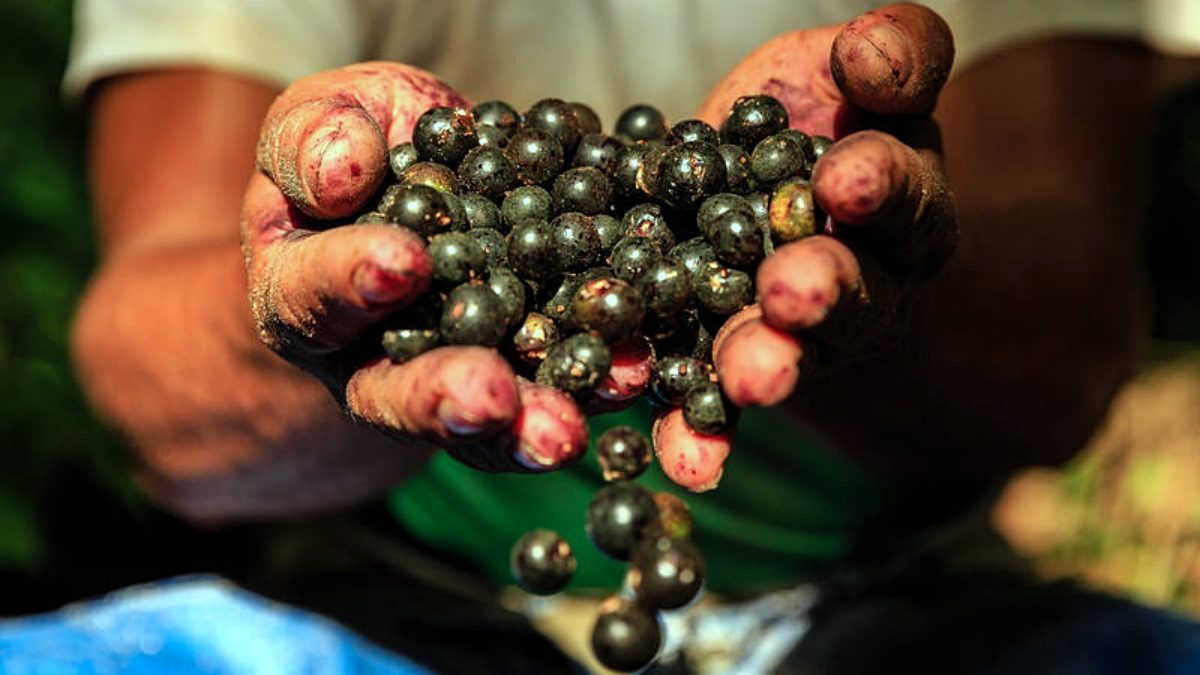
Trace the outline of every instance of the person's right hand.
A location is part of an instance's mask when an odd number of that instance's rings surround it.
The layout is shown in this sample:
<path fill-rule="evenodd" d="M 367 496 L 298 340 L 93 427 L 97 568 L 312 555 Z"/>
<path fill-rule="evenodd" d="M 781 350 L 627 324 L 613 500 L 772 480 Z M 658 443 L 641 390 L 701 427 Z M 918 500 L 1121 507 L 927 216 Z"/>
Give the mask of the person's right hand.
<path fill-rule="evenodd" d="M 273 103 L 264 124 L 257 154 L 259 170 L 247 190 L 242 221 L 242 241 L 247 263 L 251 306 L 262 340 L 276 353 L 320 379 L 354 418 L 398 439 L 400 451 L 424 451 L 437 445 L 474 467 L 489 470 L 549 470 L 577 458 L 587 449 L 587 424 L 572 400 L 560 391 L 518 380 L 504 358 L 490 348 L 461 346 L 439 348 L 399 365 L 382 356 L 363 356 L 362 339 L 381 320 L 419 298 L 430 285 L 431 262 L 420 237 L 405 228 L 376 224 L 329 228 L 321 222 L 354 215 L 376 196 L 388 170 L 388 148 L 411 139 L 413 124 L 424 111 L 433 106 L 469 106 L 464 98 L 443 82 L 419 69 L 392 63 L 363 63 L 310 76 L 294 83 Z"/>

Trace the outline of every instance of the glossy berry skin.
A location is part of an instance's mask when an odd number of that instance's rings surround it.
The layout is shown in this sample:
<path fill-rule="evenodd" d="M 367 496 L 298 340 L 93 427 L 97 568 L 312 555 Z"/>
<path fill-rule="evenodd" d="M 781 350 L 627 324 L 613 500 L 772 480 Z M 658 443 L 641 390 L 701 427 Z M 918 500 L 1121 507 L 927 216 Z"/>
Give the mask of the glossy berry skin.
<path fill-rule="evenodd" d="M 657 507 L 651 494 L 639 485 L 626 481 L 619 481 L 603 487 L 593 499 L 588 508 L 585 525 L 588 536 L 597 549 L 609 557 L 619 560 L 626 560 L 637 543 L 653 532 L 657 521 Z"/>
<path fill-rule="evenodd" d="M 659 185 L 667 153 L 676 146 L 659 145 L 650 147 L 643 157 L 636 178 L 636 186 L 640 193 L 640 199 L 644 200 L 648 198 L 660 198 L 659 191 Z"/>
<path fill-rule="evenodd" d="M 513 578 L 526 591 L 539 595 L 550 595 L 563 589 L 570 581 L 576 569 L 577 563 L 568 542 L 555 532 L 543 529 L 537 529 L 523 535 L 512 547 L 510 555 L 510 566 Z"/>
<path fill-rule="evenodd" d="M 598 133 L 588 133 L 581 138 L 571 162 L 572 167 L 593 167 L 601 170 L 607 175 L 611 175 L 616 167 L 617 157 L 625 147 L 618 139 Z"/>
<path fill-rule="evenodd" d="M 551 217 L 552 203 L 550 192 L 539 186 L 532 185 L 519 187 L 513 190 L 504 198 L 500 208 L 501 217 L 509 230 L 517 223 L 528 219 L 547 220 Z"/>
<path fill-rule="evenodd" d="M 418 154 L 415 146 L 410 142 L 398 144 L 389 149 L 389 165 L 394 177 L 398 180 L 402 179 L 403 172 L 410 166 L 419 161 Z"/>
<path fill-rule="evenodd" d="M 450 230 L 453 220 L 448 202 L 439 191 L 424 185 L 401 185 L 388 190 L 383 200 L 385 208 L 384 212 L 390 222 L 406 227 L 423 236 L 428 237 Z"/>
<path fill-rule="evenodd" d="M 705 563 L 695 547 L 689 540 L 665 536 L 657 536 L 644 541 L 635 548 L 631 557 L 632 567 L 629 574 L 630 585 L 637 600 L 648 608 L 663 610 L 678 609 L 690 603 L 699 593 L 705 580 Z"/>
<path fill-rule="evenodd" d="M 760 192 L 753 192 L 744 196 L 746 202 L 750 207 L 754 215 L 756 220 L 765 221 L 769 218 L 769 202 L 772 195 Z"/>
<path fill-rule="evenodd" d="M 796 139 L 795 135 L 786 131 L 763 139 L 754 149 L 750 159 L 750 168 L 759 186 L 764 187 L 773 186 L 781 180 L 809 173 L 808 159 L 805 147 Z"/>
<path fill-rule="evenodd" d="M 712 247 L 704 237 L 696 237 L 680 243 L 670 250 L 667 257 L 683 265 L 689 275 L 693 275 L 707 262 L 716 260 L 715 252 Z"/>
<path fill-rule="evenodd" d="M 492 128 L 500 131 L 506 140 L 516 132 L 520 122 L 519 113 L 508 103 L 498 100 L 484 101 L 476 106 L 471 110 L 475 121 L 477 134 L 482 126 Z"/>
<path fill-rule="evenodd" d="M 810 136 L 812 147 L 811 164 L 813 164 L 834 144 L 834 140 L 830 137 L 819 135 Z"/>
<path fill-rule="evenodd" d="M 523 362 L 533 365 L 537 365 L 546 357 L 549 347 L 559 341 L 559 333 L 555 321 L 541 313 L 535 312 L 529 312 L 520 323 L 512 341 L 515 353 Z"/>
<path fill-rule="evenodd" d="M 811 169 L 817 158 L 813 137 L 797 129 L 786 129 L 777 135 L 789 138 L 795 141 L 800 146 L 803 151 L 806 166 L 801 175 L 807 179 L 810 175 Z"/>
<path fill-rule="evenodd" d="M 554 212 L 559 213 L 571 211 L 592 215 L 602 212 L 608 204 L 611 197 L 611 185 L 603 171 L 594 167 L 579 167 L 565 170 L 555 178 L 551 192 Z"/>
<path fill-rule="evenodd" d="M 611 264 L 615 274 L 618 278 L 631 282 L 635 281 L 654 265 L 662 259 L 663 255 L 658 245 L 648 238 L 640 237 L 624 237 L 617 243 L 610 258 Z"/>
<path fill-rule="evenodd" d="M 423 161 L 414 163 L 405 169 L 400 177 L 400 182 L 404 184 L 419 185 L 425 185 L 433 188 L 443 193 L 456 194 L 459 190 L 459 183 L 454 171 L 438 162 Z"/>
<path fill-rule="evenodd" d="M 477 240 L 462 232 L 450 232 L 437 235 L 431 238 L 427 248 L 432 264 L 432 275 L 434 282 L 449 286 L 454 286 L 481 276 L 487 267 L 487 256 Z"/>
<path fill-rule="evenodd" d="M 510 268 L 524 279 L 540 281 L 553 275 L 557 262 L 557 257 L 553 247 L 553 231 L 549 223 L 543 220 L 525 220 L 516 224 L 508 236 L 508 259 Z"/>
<path fill-rule="evenodd" d="M 716 130 L 709 124 L 699 119 L 687 119 L 679 122 L 672 126 L 665 139 L 668 145 L 677 145 L 683 143 L 695 141 L 702 141 L 714 145 L 720 145 L 720 139 Z"/>
<path fill-rule="evenodd" d="M 517 185 L 516 171 L 509 159 L 501 149 L 493 147 L 477 146 L 467 153 L 459 165 L 457 174 L 459 183 L 464 191 L 476 192 L 494 201 L 502 200 L 506 192 Z"/>
<path fill-rule="evenodd" d="M 503 319 L 507 326 L 517 326 L 524 316 L 527 298 L 527 286 L 515 273 L 505 267 L 494 267 L 489 271 L 487 283 L 488 287 L 500 299 L 503 310 Z"/>
<path fill-rule="evenodd" d="M 681 405 L 688 392 L 695 387 L 710 381 L 708 367 L 700 360 L 690 356 L 665 356 L 657 360 L 653 369 L 651 391 L 660 402 L 671 405 Z"/>
<path fill-rule="evenodd" d="M 625 109 L 618 118 L 615 129 L 615 135 L 626 138 L 634 142 L 665 138 L 668 131 L 665 118 L 661 111 L 652 106 L 644 104 L 638 104 Z"/>
<path fill-rule="evenodd" d="M 603 341 L 596 336 L 586 333 L 578 333 L 550 346 L 544 359 L 538 368 L 536 375 L 536 382 L 576 395 L 591 392 L 599 385 L 608 374 L 612 364 L 611 353 Z"/>
<path fill-rule="evenodd" d="M 797 178 L 786 181 L 777 187 L 770 198 L 768 209 L 768 217 L 771 234 L 775 242 L 781 244 L 816 234 L 821 218 L 814 196 L 811 183 L 806 180 Z"/>
<path fill-rule="evenodd" d="M 718 260 L 733 267 L 749 268 L 761 261 L 765 254 L 763 230 L 749 210 L 733 209 L 720 214 L 709 226 L 706 235 Z"/>
<path fill-rule="evenodd" d="M 477 227 L 466 232 L 466 234 L 475 240 L 483 250 L 487 261 L 487 269 L 507 266 L 507 241 L 503 234 L 493 228 Z"/>
<path fill-rule="evenodd" d="M 553 289 L 553 293 L 545 300 L 541 307 L 541 312 L 555 321 L 563 324 L 567 323 L 571 309 L 571 303 L 575 293 L 583 283 L 582 275 L 577 273 L 564 273 L 559 280 L 551 279 L 547 287 Z"/>
<path fill-rule="evenodd" d="M 645 195 L 638 186 L 638 178 L 646 155 L 652 148 L 645 144 L 636 144 L 627 146 L 617 154 L 613 168 L 610 174 L 613 188 L 613 194 L 617 201 L 624 204 L 645 200 Z"/>
<path fill-rule="evenodd" d="M 660 649 L 662 641 L 661 629 L 655 615 L 637 602 L 614 596 L 603 603 L 592 631 L 591 644 L 594 656 L 606 668 L 620 672 L 631 672 L 638 671 L 651 664 Z"/>
<path fill-rule="evenodd" d="M 421 354 L 434 348 L 440 344 L 440 336 L 437 330 L 432 328 L 399 328 L 385 331 L 382 338 L 382 345 L 385 353 L 393 363 L 403 363 Z"/>
<path fill-rule="evenodd" d="M 726 190 L 731 193 L 746 194 L 754 189 L 754 180 L 750 168 L 750 157 L 747 151 L 739 145 L 729 144 L 722 144 L 717 147 L 719 153 L 725 161 L 726 167 Z"/>
<path fill-rule="evenodd" d="M 528 185 L 546 184 L 556 176 L 564 165 L 564 155 L 562 146 L 550 133 L 536 129 L 522 129 L 513 136 L 504 150 L 515 168 L 519 182 Z"/>
<path fill-rule="evenodd" d="M 501 149 L 506 147 L 510 136 L 502 130 L 496 127 L 477 125 L 476 132 L 479 146 Z"/>
<path fill-rule="evenodd" d="M 452 168 L 456 167 L 469 150 L 478 145 L 474 120 L 470 112 L 462 109 L 446 107 L 435 107 L 427 111 L 418 118 L 413 130 L 413 143 L 421 160 L 437 162 Z"/>
<path fill-rule="evenodd" d="M 669 205 L 678 208 L 694 208 L 706 198 L 723 190 L 726 182 L 725 161 L 713 144 L 700 141 L 694 141 L 670 148 L 663 157 L 657 180 L 656 195 Z"/>
<path fill-rule="evenodd" d="M 745 271 L 724 267 L 720 262 L 714 261 L 705 264 L 692 279 L 693 294 L 699 305 L 708 312 L 720 316 L 730 315 L 752 302 L 754 297 L 753 280 Z"/>
<path fill-rule="evenodd" d="M 580 102 L 571 102 L 570 104 L 576 114 L 582 134 L 598 133 L 602 133 L 602 126 L 601 121 L 597 113 L 591 107 L 584 103 Z"/>
<path fill-rule="evenodd" d="M 470 229 L 470 224 L 468 215 L 459 195 L 448 193 L 443 193 L 442 195 L 447 204 L 448 211 L 451 219 L 450 229 L 454 231 L 464 232 Z"/>
<path fill-rule="evenodd" d="M 458 195 L 470 229 L 483 228 L 506 232 L 509 228 L 503 223 L 499 209 L 493 201 L 479 194 L 470 192 Z"/>
<path fill-rule="evenodd" d="M 663 254 L 675 245 L 675 235 L 660 205 L 653 203 L 643 203 L 632 207 L 622 217 L 623 237 L 635 237 L 647 239 L 653 243 Z"/>
<path fill-rule="evenodd" d="M 724 142 L 741 146 L 748 151 L 752 151 L 757 144 L 765 138 L 788 128 L 789 120 L 787 110 L 778 100 L 766 95 L 743 96 L 734 102 L 729 114 L 721 128 L 721 137 Z"/>
<path fill-rule="evenodd" d="M 600 240 L 602 250 L 606 256 L 611 252 L 622 237 L 622 227 L 620 221 L 609 215 L 605 214 L 596 214 L 593 218 L 593 222 Z"/>
<path fill-rule="evenodd" d="M 594 332 L 606 342 L 611 344 L 626 340 L 636 335 L 645 313 L 644 302 L 639 292 L 632 285 L 618 278 L 604 277 L 585 281 L 572 297 L 569 316 L 573 324 L 581 330 Z"/>
<path fill-rule="evenodd" d="M 497 346 L 501 341 L 508 327 L 504 320 L 505 312 L 500 298 L 486 285 L 467 283 L 456 287 L 450 292 L 444 305 L 439 325 L 443 340 L 447 345 L 470 345 Z"/>
<path fill-rule="evenodd" d="M 565 156 L 573 156 L 576 147 L 582 135 L 579 120 L 574 108 L 568 103 L 558 98 L 547 98 L 536 102 L 525 112 L 522 124 L 522 129 L 534 129 L 547 132 L 558 141 Z"/>
<path fill-rule="evenodd" d="M 603 251 L 601 242 L 592 217 L 576 212 L 567 212 L 559 215 L 550 223 L 553 230 L 553 246 L 557 254 L 558 270 L 565 272 L 581 272 L 603 262 Z"/>
<path fill-rule="evenodd" d="M 696 217 L 697 229 L 707 237 L 712 226 L 718 217 L 731 210 L 742 211 L 753 217 L 753 212 L 748 202 L 741 196 L 731 193 L 719 193 L 708 198 L 700 205 Z"/>
<path fill-rule="evenodd" d="M 683 264 L 669 258 L 664 258 L 650 268 L 635 281 L 635 285 L 645 301 L 647 313 L 661 319 L 671 319 L 685 308 L 690 298 L 690 274 Z"/>
<path fill-rule="evenodd" d="M 696 431 L 707 434 L 714 434 L 730 430 L 736 422 L 736 410 L 724 396 L 718 384 L 710 381 L 696 386 L 687 392 L 683 402 L 684 420 Z"/>
<path fill-rule="evenodd" d="M 605 481 L 632 480 L 641 475 L 651 463 L 653 451 L 650 443 L 646 436 L 629 426 L 617 426 L 606 430 L 596 441 L 596 455 Z"/>

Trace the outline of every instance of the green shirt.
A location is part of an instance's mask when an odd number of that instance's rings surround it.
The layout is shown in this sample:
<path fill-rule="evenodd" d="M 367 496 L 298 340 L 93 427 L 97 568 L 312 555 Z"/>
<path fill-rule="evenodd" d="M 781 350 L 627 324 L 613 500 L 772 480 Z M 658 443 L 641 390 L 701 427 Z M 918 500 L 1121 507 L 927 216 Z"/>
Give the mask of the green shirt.
<path fill-rule="evenodd" d="M 652 490 L 667 490 L 685 498 L 696 521 L 694 538 L 708 565 L 707 587 L 719 593 L 738 594 L 800 582 L 844 556 L 863 524 L 888 506 L 892 493 L 887 480 L 821 447 L 809 432 L 775 412 L 759 409 L 745 409 L 719 489 L 694 495 L 672 484 L 655 465 L 637 482 Z M 578 570 L 569 589 L 615 589 L 621 582 L 625 564 L 604 557 L 588 542 L 583 523 L 588 504 L 603 482 L 592 451 L 575 466 L 550 474 L 486 474 L 467 468 L 443 453 L 391 495 L 391 510 L 414 534 L 426 542 L 474 561 L 496 584 L 511 583 L 508 561 L 510 546 L 528 530 L 541 527 L 556 530 L 570 542 L 578 560 Z M 593 440 L 612 425 L 626 424 L 648 432 L 652 416 L 648 405 L 640 404 L 620 413 L 592 418 L 589 423 Z"/>

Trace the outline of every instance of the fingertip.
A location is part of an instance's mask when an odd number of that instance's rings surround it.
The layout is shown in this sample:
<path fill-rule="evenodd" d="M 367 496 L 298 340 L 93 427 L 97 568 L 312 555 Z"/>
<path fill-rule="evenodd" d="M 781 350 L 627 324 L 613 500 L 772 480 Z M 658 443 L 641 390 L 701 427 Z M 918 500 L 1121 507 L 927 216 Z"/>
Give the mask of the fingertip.
<path fill-rule="evenodd" d="M 681 409 L 676 408 L 656 418 L 652 431 L 653 443 L 660 467 L 669 479 L 692 492 L 701 492 L 715 489 L 723 474 L 723 467 L 732 446 L 732 434 L 703 434 L 693 429 L 687 424 Z"/>
<path fill-rule="evenodd" d="M 715 363 L 722 387 L 730 401 L 738 407 L 776 405 L 787 399 L 795 389 L 801 373 L 801 360 L 805 352 L 799 339 L 791 334 L 775 329 L 760 320 L 750 320 L 734 330 L 724 341 L 719 351 L 715 352 Z"/>
<path fill-rule="evenodd" d="M 450 436 L 461 441 L 492 434 L 514 422 L 520 411 L 520 396 L 512 368 L 494 350 L 478 347 L 447 348 L 455 354 L 454 360 L 439 374 L 442 396 L 436 411 L 438 421 Z"/>
<path fill-rule="evenodd" d="M 272 115 L 266 123 L 259 148 L 258 161 L 261 169 L 271 176 L 291 202 L 308 216 L 326 220 L 342 217 L 360 210 L 379 188 L 387 173 L 387 143 L 378 125 L 360 105 L 337 98 L 326 98 L 300 102 Z M 291 101 L 281 101 L 277 105 L 288 105 Z"/>
<path fill-rule="evenodd" d="M 432 260 L 420 237 L 407 229 L 384 225 L 362 226 L 362 228 L 378 228 L 381 241 L 370 249 L 367 259 L 357 265 L 352 273 L 352 283 L 367 307 L 389 305 L 395 307 L 408 305 L 426 292 L 432 280 Z"/>
<path fill-rule="evenodd" d="M 916 4 L 902 3 L 885 6 L 864 14 L 846 23 L 833 42 L 830 58 L 831 69 L 835 80 L 849 102 L 863 110 L 884 115 L 917 115 L 930 113 L 936 105 L 937 97 L 949 74 L 954 54 L 953 39 L 946 22 L 932 10 Z"/>
<path fill-rule="evenodd" d="M 809 329 L 823 322 L 840 299 L 839 262 L 831 252 L 820 247 L 806 246 L 804 240 L 779 248 L 760 265 L 756 281 L 763 320 L 772 327 L 785 331 L 795 331 Z"/>
<path fill-rule="evenodd" d="M 535 471 L 547 471 L 562 467 L 579 459 L 588 448 L 588 430 L 586 420 L 573 400 L 565 393 L 553 388 L 522 381 L 519 385 L 521 407 L 512 428 L 516 439 L 515 459 L 526 468 Z"/>
<path fill-rule="evenodd" d="M 908 189 L 907 157 L 900 143 L 883 132 L 868 130 L 852 134 L 831 147 L 819 160 L 813 170 L 813 189 L 816 200 L 835 222 L 846 225 L 861 225 L 873 222 L 906 196 Z"/>
<path fill-rule="evenodd" d="M 315 217 L 330 219 L 345 216 L 360 210 L 379 188 L 387 173 L 387 142 L 377 124 L 361 107 L 349 105 L 332 109 L 311 128 L 302 140 L 297 156 L 301 186 L 305 199 L 302 207 Z"/>

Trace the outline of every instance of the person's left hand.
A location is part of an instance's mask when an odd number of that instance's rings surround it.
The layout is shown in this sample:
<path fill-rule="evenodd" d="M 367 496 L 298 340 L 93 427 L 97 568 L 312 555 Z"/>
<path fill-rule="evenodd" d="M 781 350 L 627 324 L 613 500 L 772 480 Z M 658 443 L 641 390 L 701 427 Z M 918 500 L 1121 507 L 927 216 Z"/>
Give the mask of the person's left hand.
<path fill-rule="evenodd" d="M 812 178 L 816 200 L 830 219 L 828 232 L 781 246 L 760 265 L 757 275 L 758 302 L 730 318 L 716 337 L 712 351 L 723 389 L 737 406 L 772 406 L 788 400 L 804 373 L 868 356 L 894 343 L 903 332 L 907 308 L 924 282 L 939 269 L 956 246 L 958 227 L 953 201 L 943 177 L 938 129 L 929 116 L 950 70 L 954 48 L 947 24 L 933 12 L 918 5 L 898 4 L 875 10 L 841 25 L 790 33 L 768 42 L 746 58 L 714 88 L 698 116 L 717 127 L 738 97 L 760 92 L 776 97 L 789 111 L 791 128 L 838 140 L 815 165 Z M 732 440 L 731 435 L 703 435 L 689 428 L 678 408 L 661 416 L 655 425 L 655 442 L 664 472 L 679 484 L 696 491 L 715 487 Z"/>

